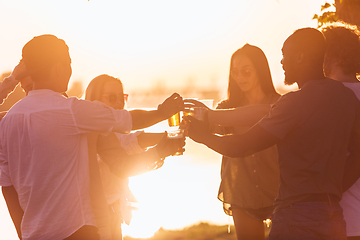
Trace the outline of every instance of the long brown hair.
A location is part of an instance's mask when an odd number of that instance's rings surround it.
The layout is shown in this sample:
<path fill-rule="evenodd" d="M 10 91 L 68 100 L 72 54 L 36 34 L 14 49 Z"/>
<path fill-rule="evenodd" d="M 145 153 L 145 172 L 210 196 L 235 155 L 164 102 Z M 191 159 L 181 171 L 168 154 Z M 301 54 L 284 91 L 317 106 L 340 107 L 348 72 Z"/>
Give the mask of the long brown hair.
<path fill-rule="evenodd" d="M 261 88 L 266 96 L 277 94 L 273 84 L 269 66 L 267 59 L 263 51 L 258 47 L 249 44 L 245 44 L 245 45 L 233 53 L 230 62 L 230 66 L 229 75 L 227 99 L 221 102 L 218 108 L 233 108 L 245 105 L 244 104 L 244 95 L 242 91 L 237 84 L 231 73 L 232 69 L 232 65 L 235 58 L 239 56 L 246 56 L 250 59 L 254 66 L 258 76 Z"/>

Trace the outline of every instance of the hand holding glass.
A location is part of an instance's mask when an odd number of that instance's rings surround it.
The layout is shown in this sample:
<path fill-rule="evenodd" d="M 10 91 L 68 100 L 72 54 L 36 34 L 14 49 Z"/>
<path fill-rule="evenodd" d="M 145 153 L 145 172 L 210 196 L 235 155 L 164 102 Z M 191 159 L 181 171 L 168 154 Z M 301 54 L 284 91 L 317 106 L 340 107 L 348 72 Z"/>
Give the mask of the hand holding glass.
<path fill-rule="evenodd" d="M 185 111 L 184 112 L 184 116 L 192 116 L 197 119 L 201 121 L 204 121 L 205 117 L 205 114 L 207 110 L 205 107 L 193 107 L 191 108 L 190 108 Z"/>
<path fill-rule="evenodd" d="M 177 129 L 179 130 L 168 132 L 168 133 L 167 137 L 172 140 L 177 142 L 173 143 L 179 145 L 183 142 L 184 135 L 184 131 L 180 129 Z M 182 151 L 178 151 L 172 156 L 183 155 L 183 152 Z M 177 149 L 180 150 L 182 149 Z"/>

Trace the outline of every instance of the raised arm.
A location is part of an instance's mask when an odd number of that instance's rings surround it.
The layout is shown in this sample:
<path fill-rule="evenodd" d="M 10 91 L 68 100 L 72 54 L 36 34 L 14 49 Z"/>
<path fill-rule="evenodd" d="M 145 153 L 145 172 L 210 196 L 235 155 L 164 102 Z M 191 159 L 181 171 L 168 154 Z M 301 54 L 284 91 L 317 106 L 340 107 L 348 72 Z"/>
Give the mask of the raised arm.
<path fill-rule="evenodd" d="M 223 155 L 230 157 L 244 157 L 272 146 L 276 144 L 279 140 L 278 138 L 267 131 L 257 124 L 250 129 L 245 133 L 241 135 L 220 136 L 214 135 L 209 132 L 208 123 L 199 121 L 191 117 L 187 117 L 188 125 L 188 136 L 196 142 L 201 143 L 205 145 L 211 149 Z"/>
<path fill-rule="evenodd" d="M 145 128 L 153 125 L 170 117 L 176 113 L 184 109 L 184 105 L 182 97 L 178 93 L 174 93 L 161 104 L 158 106 L 157 110 L 148 111 L 142 110 L 135 110 L 129 111 L 132 117 L 132 128 L 133 130 Z"/>
<path fill-rule="evenodd" d="M 110 132 L 129 133 L 131 130 L 145 128 L 157 123 L 170 117 L 174 114 L 183 109 L 183 104 L 182 97 L 175 93 L 161 104 L 159 106 L 157 110 L 150 111 L 138 110 L 128 111 L 124 109 L 114 109 L 99 101 L 95 101 L 91 102 L 86 100 L 80 100 L 76 98 L 70 98 L 67 100 L 71 102 L 71 109 L 77 130 L 78 131 L 84 133 L 95 132 L 106 133 Z"/>
<path fill-rule="evenodd" d="M 2 104 L 9 94 L 12 93 L 18 84 L 19 83 L 19 79 L 23 78 L 23 74 L 26 72 L 26 68 L 24 63 L 22 62 L 20 62 L 13 70 L 10 76 L 4 78 L 3 82 L 0 83 L 0 104 Z"/>
<path fill-rule="evenodd" d="M 271 105 L 269 104 L 255 104 L 257 105 L 252 105 L 241 107 L 230 109 L 225 109 L 209 110 L 208 114 L 209 124 L 215 124 L 229 126 L 252 126 L 264 117 L 270 111 Z"/>
<path fill-rule="evenodd" d="M 184 99 L 186 109 L 193 107 L 203 107 L 207 108 L 207 112 L 209 124 L 214 125 L 212 124 L 227 126 L 242 126 L 240 127 L 248 126 L 252 126 L 264 117 L 269 112 L 271 108 L 271 104 L 258 104 L 235 108 L 229 109 L 218 109 L 214 110 L 209 108 L 204 104 L 199 101 L 192 99 Z"/>
<path fill-rule="evenodd" d="M 19 83 L 13 75 L 7 76 L 9 77 L 4 78 L 3 82 L 0 83 L 0 104 L 2 104 L 6 98 L 7 98 L 10 93 L 12 93 L 18 84 Z"/>

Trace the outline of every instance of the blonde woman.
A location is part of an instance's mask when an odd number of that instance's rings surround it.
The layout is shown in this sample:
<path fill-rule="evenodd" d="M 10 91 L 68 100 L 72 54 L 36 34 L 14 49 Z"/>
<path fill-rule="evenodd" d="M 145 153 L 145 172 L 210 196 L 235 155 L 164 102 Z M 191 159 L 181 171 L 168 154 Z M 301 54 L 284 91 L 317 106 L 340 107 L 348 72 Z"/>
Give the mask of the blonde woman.
<path fill-rule="evenodd" d="M 133 202 L 136 202 L 136 198 L 131 192 L 128 186 L 128 178 L 121 178 L 112 173 L 107 164 L 98 158 L 98 162 L 99 166 L 102 185 L 111 216 L 111 225 L 112 239 L 115 240 L 122 239 L 121 226 L 122 223 L 129 224 L 132 217 L 131 211 Z M 124 109 L 128 95 L 124 94 L 123 85 L 120 79 L 104 74 L 94 78 L 89 84 L 85 93 L 85 99 L 92 101 L 99 101 L 115 109 Z M 127 155 L 132 155 L 136 154 L 144 156 L 146 158 L 153 157 L 151 153 L 143 155 L 148 147 L 156 145 L 164 135 L 164 133 L 146 133 L 142 131 L 136 131 L 138 132 L 127 134 L 121 134 L 115 133 L 122 147 L 126 152 Z M 138 174 L 161 167 L 163 163 L 162 159 L 159 158 L 153 165 L 144 165 L 143 169 L 135 173 Z M 135 174 L 133 172 L 128 174 L 128 176 Z"/>

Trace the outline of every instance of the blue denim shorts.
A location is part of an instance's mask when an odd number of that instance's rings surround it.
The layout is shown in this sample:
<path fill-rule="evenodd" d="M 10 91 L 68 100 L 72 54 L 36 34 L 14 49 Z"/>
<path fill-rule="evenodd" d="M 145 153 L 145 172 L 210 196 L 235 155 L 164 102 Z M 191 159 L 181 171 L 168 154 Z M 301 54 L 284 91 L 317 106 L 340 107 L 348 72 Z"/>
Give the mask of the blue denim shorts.
<path fill-rule="evenodd" d="M 269 240 L 346 240 L 346 225 L 344 220 L 341 206 L 337 203 L 330 204 L 326 202 L 299 202 L 285 208 L 277 209 L 277 210 L 272 217 L 272 228 L 269 236 Z"/>

